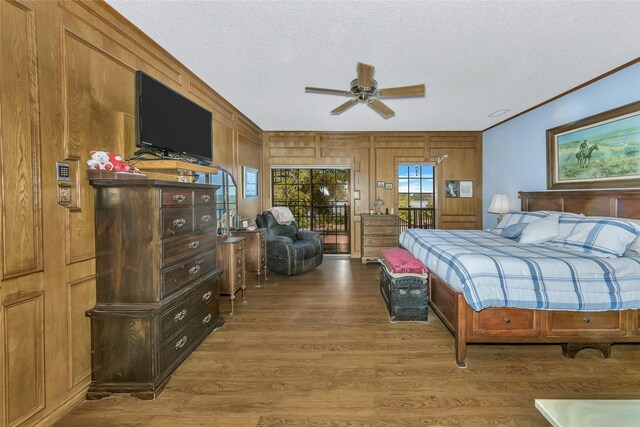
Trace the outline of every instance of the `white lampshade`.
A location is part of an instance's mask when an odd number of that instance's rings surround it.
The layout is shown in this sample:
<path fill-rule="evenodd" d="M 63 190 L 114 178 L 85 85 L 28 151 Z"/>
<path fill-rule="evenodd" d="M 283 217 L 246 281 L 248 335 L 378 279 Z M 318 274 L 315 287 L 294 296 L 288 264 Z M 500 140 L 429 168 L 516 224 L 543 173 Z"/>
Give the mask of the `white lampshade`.
<path fill-rule="evenodd" d="M 504 214 L 512 209 L 511 202 L 508 196 L 504 193 L 494 194 L 488 210 L 489 213 Z"/>

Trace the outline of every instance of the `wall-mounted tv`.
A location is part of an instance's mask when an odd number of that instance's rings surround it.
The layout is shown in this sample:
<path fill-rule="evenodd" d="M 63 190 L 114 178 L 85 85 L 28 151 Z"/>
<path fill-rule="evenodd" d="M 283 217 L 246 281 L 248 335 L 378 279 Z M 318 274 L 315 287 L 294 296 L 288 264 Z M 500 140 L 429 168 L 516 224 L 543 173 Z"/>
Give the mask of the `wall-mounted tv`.
<path fill-rule="evenodd" d="M 159 151 L 167 156 L 180 155 L 187 155 L 206 160 L 212 160 L 212 113 L 161 83 L 141 71 L 136 71 L 137 113 L 137 146 Z"/>

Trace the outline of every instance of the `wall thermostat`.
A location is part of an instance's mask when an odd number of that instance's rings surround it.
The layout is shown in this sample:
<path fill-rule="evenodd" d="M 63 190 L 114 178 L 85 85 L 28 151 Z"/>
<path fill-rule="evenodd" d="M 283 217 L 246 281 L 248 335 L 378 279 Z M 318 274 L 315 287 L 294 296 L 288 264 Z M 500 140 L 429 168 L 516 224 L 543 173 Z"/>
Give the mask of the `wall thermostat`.
<path fill-rule="evenodd" d="M 57 180 L 60 181 L 66 181 L 70 180 L 70 164 L 65 162 L 56 162 L 56 168 Z"/>

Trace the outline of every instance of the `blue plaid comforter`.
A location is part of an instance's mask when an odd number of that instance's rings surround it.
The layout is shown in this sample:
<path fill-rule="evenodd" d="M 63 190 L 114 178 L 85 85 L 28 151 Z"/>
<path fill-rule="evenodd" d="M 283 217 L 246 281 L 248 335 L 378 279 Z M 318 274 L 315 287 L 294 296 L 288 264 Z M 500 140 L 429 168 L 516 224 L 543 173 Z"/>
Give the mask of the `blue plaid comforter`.
<path fill-rule="evenodd" d="M 431 230 L 410 229 L 400 234 L 400 243 L 431 270 L 463 294 L 466 300 L 473 309 L 478 310 L 489 307 L 511 307 L 550 310 L 593 311 L 640 309 L 640 258 L 623 257 L 617 258 L 600 258 L 549 244 L 529 245 L 482 231 Z"/>

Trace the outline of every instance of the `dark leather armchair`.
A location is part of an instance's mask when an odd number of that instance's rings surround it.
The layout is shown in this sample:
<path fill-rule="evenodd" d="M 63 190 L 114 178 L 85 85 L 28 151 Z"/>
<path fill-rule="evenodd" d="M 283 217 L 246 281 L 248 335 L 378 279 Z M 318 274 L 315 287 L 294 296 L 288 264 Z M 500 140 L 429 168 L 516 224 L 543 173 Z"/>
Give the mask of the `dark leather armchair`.
<path fill-rule="evenodd" d="M 279 274 L 290 276 L 310 270 L 320 265 L 323 257 L 323 241 L 319 232 L 299 230 L 295 222 L 290 225 L 278 224 L 272 212 L 266 211 L 256 216 L 256 226 L 260 228 L 266 228 L 267 252 L 267 265 L 268 269 Z"/>

